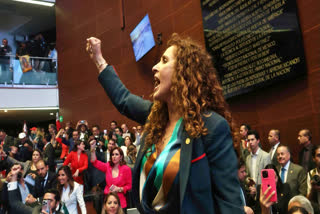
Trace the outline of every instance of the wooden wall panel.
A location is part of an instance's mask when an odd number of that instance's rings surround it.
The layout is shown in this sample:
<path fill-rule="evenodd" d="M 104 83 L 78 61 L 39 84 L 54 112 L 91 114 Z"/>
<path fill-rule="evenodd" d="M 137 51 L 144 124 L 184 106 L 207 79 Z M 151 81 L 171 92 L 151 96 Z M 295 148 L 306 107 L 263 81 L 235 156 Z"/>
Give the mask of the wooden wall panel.
<path fill-rule="evenodd" d="M 61 112 L 66 121 L 76 121 L 82 119 L 88 119 L 90 124 L 96 123 L 108 128 L 110 121 L 114 119 L 120 122 L 127 122 L 130 126 L 136 124 L 122 116 L 113 106 L 97 80 L 98 73 L 94 65 L 86 54 L 85 49 L 86 38 L 90 36 L 101 38 L 102 42 L 103 54 L 108 62 L 115 66 L 120 77 L 130 91 L 149 100 L 153 89 L 153 76 L 151 70 L 153 65 L 156 64 L 165 49 L 165 43 L 172 33 L 176 32 L 190 36 L 204 45 L 200 0 L 156 0 L 152 1 L 146 0 L 124 0 L 125 29 L 121 30 L 120 25 L 120 1 L 109 1 L 101 0 L 83 1 L 70 0 L 56 2 L 57 17 L 57 46 L 59 54 L 59 80 Z M 244 122 L 249 124 L 261 133 L 263 147 L 268 151 L 267 134 L 270 129 L 275 128 L 281 130 L 281 141 L 290 145 L 295 155 L 300 149 L 297 142 L 298 131 L 302 128 L 308 128 L 312 131 L 314 143 L 319 143 L 320 137 L 320 13 L 318 13 L 320 6 L 319 0 L 297 0 L 299 17 L 304 43 L 307 68 L 307 74 L 295 79 L 227 100 L 235 118 L 239 124 Z M 154 48 L 138 62 L 135 61 L 129 35 L 132 30 L 148 12 L 154 35 L 156 39 L 158 33 L 162 33 L 164 44 Z"/>

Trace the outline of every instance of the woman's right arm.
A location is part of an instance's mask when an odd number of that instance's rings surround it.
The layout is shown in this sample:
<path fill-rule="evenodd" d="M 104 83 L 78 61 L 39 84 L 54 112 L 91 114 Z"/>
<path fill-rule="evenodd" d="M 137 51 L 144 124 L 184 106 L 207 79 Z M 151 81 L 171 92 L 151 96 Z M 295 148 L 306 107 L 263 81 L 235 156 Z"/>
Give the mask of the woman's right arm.
<path fill-rule="evenodd" d="M 101 42 L 99 39 L 91 37 L 92 38 L 87 39 L 87 50 L 90 56 L 96 65 L 100 73 L 98 78 L 101 84 L 112 102 L 120 113 L 137 122 L 141 124 L 145 124 L 151 108 L 152 104 L 150 101 L 142 99 L 141 97 L 131 94 L 121 81 L 115 71 L 113 67 L 108 64 L 103 57 L 101 51 Z"/>
<path fill-rule="evenodd" d="M 96 150 L 95 152 L 96 145 L 96 141 L 94 140 L 93 139 L 90 143 L 90 149 L 91 153 L 90 157 L 91 155 L 90 161 L 94 167 L 101 171 L 106 173 L 108 168 L 108 164 L 106 163 L 100 162 L 102 161 L 97 160 L 96 155 Z"/>

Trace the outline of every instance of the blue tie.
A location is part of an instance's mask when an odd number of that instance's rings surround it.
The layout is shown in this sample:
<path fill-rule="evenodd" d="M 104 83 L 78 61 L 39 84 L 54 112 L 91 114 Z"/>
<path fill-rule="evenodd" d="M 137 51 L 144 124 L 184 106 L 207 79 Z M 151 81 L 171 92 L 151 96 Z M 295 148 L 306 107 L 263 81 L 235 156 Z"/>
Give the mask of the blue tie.
<path fill-rule="evenodd" d="M 281 171 L 281 177 L 282 183 L 285 183 L 285 173 L 286 169 L 284 168 L 282 168 Z"/>

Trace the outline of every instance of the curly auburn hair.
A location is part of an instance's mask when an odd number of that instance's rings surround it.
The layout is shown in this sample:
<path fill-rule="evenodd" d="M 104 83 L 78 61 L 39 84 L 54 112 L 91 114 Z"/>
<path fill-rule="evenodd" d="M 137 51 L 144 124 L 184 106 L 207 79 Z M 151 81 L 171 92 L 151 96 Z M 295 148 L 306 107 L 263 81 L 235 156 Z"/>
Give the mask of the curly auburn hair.
<path fill-rule="evenodd" d="M 204 48 L 189 38 L 181 38 L 178 34 L 174 33 L 169 40 L 166 47 L 175 46 L 176 48 L 175 54 L 176 60 L 175 71 L 172 76 L 172 85 L 170 89 L 171 93 L 171 100 L 174 105 L 174 107 L 183 118 L 184 122 L 184 127 L 190 137 L 195 138 L 208 134 L 208 129 L 204 127 L 204 122 L 202 119 L 202 115 L 207 111 L 215 111 L 226 119 L 229 124 L 233 137 L 236 132 L 236 125 L 233 120 L 223 95 L 223 91 L 218 79 L 215 68 L 213 66 L 211 57 Z M 167 104 L 165 102 L 155 100 L 150 113 L 144 130 L 147 134 L 145 138 L 145 150 L 150 149 L 152 145 L 159 142 L 164 133 L 167 124 L 169 119 Z"/>

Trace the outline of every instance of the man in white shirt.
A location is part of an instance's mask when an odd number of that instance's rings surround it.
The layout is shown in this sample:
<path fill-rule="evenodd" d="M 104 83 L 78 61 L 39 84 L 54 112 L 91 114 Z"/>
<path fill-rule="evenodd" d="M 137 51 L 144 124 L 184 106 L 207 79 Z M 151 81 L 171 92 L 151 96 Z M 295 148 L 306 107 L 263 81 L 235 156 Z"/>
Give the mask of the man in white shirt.
<path fill-rule="evenodd" d="M 268 136 L 268 140 L 271 147 L 269 153 L 271 160 L 272 164 L 274 164 L 276 166 L 280 165 L 279 164 L 277 158 L 276 150 L 280 143 L 280 131 L 275 129 L 271 129 L 269 132 Z"/>
<path fill-rule="evenodd" d="M 280 174 L 280 179 L 281 179 L 283 183 L 288 183 L 290 186 L 292 196 L 299 195 L 299 194 L 305 196 L 306 196 L 307 192 L 307 178 L 306 173 L 302 167 L 298 165 L 293 163 L 290 161 L 291 155 L 288 146 L 280 145 L 279 145 L 277 149 L 277 156 L 279 164 L 277 168 Z"/>
<path fill-rule="evenodd" d="M 248 140 L 251 151 L 250 155 L 247 156 L 246 165 L 248 171 L 249 177 L 253 178 L 256 184 L 261 184 L 261 170 L 264 169 L 266 165 L 271 163 L 271 160 L 269 154 L 261 149 L 259 146 L 260 141 L 260 137 L 257 131 L 251 129 L 248 133 Z"/>

